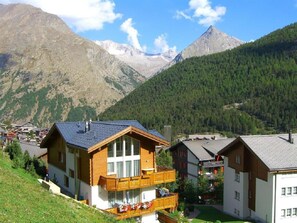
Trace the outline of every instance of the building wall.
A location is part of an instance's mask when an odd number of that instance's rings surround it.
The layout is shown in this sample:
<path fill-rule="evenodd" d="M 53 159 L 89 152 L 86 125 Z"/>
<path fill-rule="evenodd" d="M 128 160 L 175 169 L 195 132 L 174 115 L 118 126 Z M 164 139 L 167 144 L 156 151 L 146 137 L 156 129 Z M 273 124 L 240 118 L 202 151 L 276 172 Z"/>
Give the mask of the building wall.
<path fill-rule="evenodd" d="M 157 221 L 156 213 L 154 212 L 149 214 L 143 215 L 141 217 L 141 223 L 159 223 L 158 219 Z"/>
<path fill-rule="evenodd" d="M 58 168 L 51 164 L 49 164 L 48 169 L 49 179 L 55 183 L 62 188 L 66 189 L 67 191 L 68 189 L 68 188 L 64 186 L 64 176 L 66 173 L 62 170 Z"/>
<path fill-rule="evenodd" d="M 48 163 L 51 164 L 64 171 L 66 171 L 66 144 L 64 140 L 60 135 L 56 133 L 55 138 L 56 139 L 51 141 L 53 142 L 49 145 L 48 152 Z M 59 160 L 59 153 L 62 154 L 63 158 L 63 161 Z"/>
<path fill-rule="evenodd" d="M 284 209 L 286 210 L 286 216 L 287 214 L 287 209 L 297 208 L 297 194 L 293 194 L 293 188 L 293 187 L 297 187 L 297 173 L 289 173 L 287 174 L 276 174 L 274 177 L 276 184 L 275 196 L 276 200 L 275 204 L 276 204 L 275 210 L 276 216 L 276 222 L 286 223 L 297 222 L 297 216 L 291 216 L 281 217 L 281 210 Z M 289 187 L 291 187 L 292 189 L 292 195 L 281 195 L 282 188 L 286 188 L 286 191 Z"/>
<path fill-rule="evenodd" d="M 272 222 L 273 202 L 273 188 L 274 190 L 273 183 L 273 177 L 271 174 L 268 178 L 268 182 L 257 178 L 256 181 L 256 209 L 254 213 L 254 219 L 264 222 Z"/>
<path fill-rule="evenodd" d="M 66 164 L 65 175 L 68 176 L 69 181 L 69 185 L 68 190 L 71 194 L 75 194 L 75 175 L 74 177 L 70 177 L 69 173 L 71 169 L 72 170 L 74 171 L 74 176 L 75 174 L 75 170 L 74 163 L 75 155 L 69 151 L 69 148 L 66 148 Z"/>
<path fill-rule="evenodd" d="M 225 157 L 224 160 L 225 164 L 224 169 L 224 186 L 224 200 L 223 199 L 224 206 L 224 212 L 225 212 L 233 216 L 235 216 L 239 218 L 245 218 L 249 216 L 248 201 L 248 174 L 246 173 L 241 172 L 237 172 L 239 175 L 239 182 L 235 181 L 235 176 L 236 170 L 228 166 L 229 157 Z M 236 191 L 237 193 L 238 197 L 236 197 Z"/>
<path fill-rule="evenodd" d="M 194 155 L 192 152 L 188 151 L 187 154 L 187 158 L 188 162 L 187 163 L 188 175 L 188 179 L 192 180 L 196 182 L 197 182 L 198 173 L 199 169 L 198 171 L 198 165 L 199 161 Z"/>

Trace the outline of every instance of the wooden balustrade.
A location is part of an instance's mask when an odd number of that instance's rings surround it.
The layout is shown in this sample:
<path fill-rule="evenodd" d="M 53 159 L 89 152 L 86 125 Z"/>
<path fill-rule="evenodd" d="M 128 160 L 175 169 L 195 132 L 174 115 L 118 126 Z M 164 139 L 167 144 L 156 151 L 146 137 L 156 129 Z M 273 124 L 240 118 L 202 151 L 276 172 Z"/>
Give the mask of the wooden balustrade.
<path fill-rule="evenodd" d="M 120 211 L 117 207 L 104 210 L 112 214 L 116 215 L 116 219 L 120 220 L 121 219 L 131 218 L 134 217 L 139 216 L 161 210 L 168 209 L 174 209 L 177 207 L 178 203 L 178 194 L 172 192 L 169 196 L 153 199 L 151 207 L 147 208 L 148 209 L 142 208 L 138 208 L 134 210 L 133 210 L 130 205 L 127 211 L 121 212 Z"/>
<path fill-rule="evenodd" d="M 133 189 L 149 187 L 155 185 L 165 183 L 174 182 L 176 179 L 176 174 L 175 170 L 171 169 L 172 170 L 166 170 L 155 172 L 148 174 L 144 174 L 140 176 L 131 177 L 119 178 L 108 176 L 100 176 L 99 185 L 100 185 L 108 191 L 120 191 Z"/>

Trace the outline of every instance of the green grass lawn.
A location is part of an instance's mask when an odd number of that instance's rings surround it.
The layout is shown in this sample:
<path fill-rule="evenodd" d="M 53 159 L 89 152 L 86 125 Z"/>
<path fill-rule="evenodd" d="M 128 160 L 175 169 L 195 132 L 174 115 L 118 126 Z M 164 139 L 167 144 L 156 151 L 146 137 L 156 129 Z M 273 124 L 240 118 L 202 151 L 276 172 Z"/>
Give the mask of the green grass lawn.
<path fill-rule="evenodd" d="M 60 222 L 77 222 L 84 223 L 95 222 L 105 223 L 103 222 L 113 223 L 117 221 L 110 217 L 102 214 L 98 211 L 76 202 L 70 199 L 66 199 L 52 194 L 40 186 L 40 185 L 37 179 L 22 169 L 13 169 L 11 166 L 11 161 L 6 157 L 2 157 L 2 152 L 0 149 L 0 222 L 34 223 L 36 222 L 40 223 L 45 222 L 49 223 Z"/>
<path fill-rule="evenodd" d="M 192 223 L 212 223 L 217 221 L 218 220 L 223 223 L 242 223 L 246 222 L 225 214 L 222 212 L 211 206 L 197 206 L 194 208 L 198 208 L 200 212 L 200 214 L 194 219 L 193 219 Z"/>

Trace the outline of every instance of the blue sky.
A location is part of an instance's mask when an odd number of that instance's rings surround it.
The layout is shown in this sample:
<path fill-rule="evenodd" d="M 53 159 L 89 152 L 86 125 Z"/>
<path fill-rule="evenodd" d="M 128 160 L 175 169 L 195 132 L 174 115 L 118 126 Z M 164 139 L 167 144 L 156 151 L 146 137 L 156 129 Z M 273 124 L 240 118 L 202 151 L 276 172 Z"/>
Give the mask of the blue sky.
<path fill-rule="evenodd" d="M 210 25 L 213 25 L 222 31 L 241 40 L 246 41 L 255 40 L 279 28 L 281 28 L 292 23 L 297 22 L 297 0 L 203 0 L 92 0 L 0 0 L 1 4 L 16 3 L 26 3 L 39 7 L 45 11 L 58 15 L 79 35 L 91 40 L 111 40 L 120 43 L 127 43 L 144 51 L 152 53 L 160 52 L 172 49 L 179 52 L 189 45 L 205 32 Z"/>

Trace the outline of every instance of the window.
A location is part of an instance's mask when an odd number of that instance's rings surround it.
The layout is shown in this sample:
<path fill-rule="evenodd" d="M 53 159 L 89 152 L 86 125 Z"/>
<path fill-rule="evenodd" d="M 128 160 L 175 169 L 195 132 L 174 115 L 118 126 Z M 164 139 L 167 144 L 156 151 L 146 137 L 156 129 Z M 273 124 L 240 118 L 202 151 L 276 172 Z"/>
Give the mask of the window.
<path fill-rule="evenodd" d="M 287 195 L 292 195 L 292 187 L 287 187 Z"/>
<path fill-rule="evenodd" d="M 72 178 L 74 178 L 74 170 L 70 169 L 69 170 L 69 176 Z"/>
<path fill-rule="evenodd" d="M 281 195 L 285 196 L 286 194 L 286 188 L 284 186 L 281 190 Z"/>
<path fill-rule="evenodd" d="M 108 157 L 114 157 L 114 151 L 113 144 L 111 143 L 109 144 L 108 145 Z"/>
<path fill-rule="evenodd" d="M 235 173 L 235 180 L 236 182 L 240 182 L 240 174 L 239 173 Z"/>
<path fill-rule="evenodd" d="M 240 157 L 239 155 L 236 155 L 235 160 L 236 163 L 239 164 L 240 164 L 240 160 L 241 162 Z"/>
<path fill-rule="evenodd" d="M 116 141 L 116 157 L 122 157 L 123 155 L 123 151 L 122 142 L 121 138 L 118 138 Z"/>
<path fill-rule="evenodd" d="M 285 209 L 281 209 L 281 217 L 285 217 L 285 214 L 286 210 Z"/>
<path fill-rule="evenodd" d="M 297 195 L 297 187 L 293 187 L 293 195 Z"/>
<path fill-rule="evenodd" d="M 140 143 L 139 141 L 128 136 L 123 136 L 108 144 L 108 156 L 107 161 L 108 165 L 107 170 L 107 174 L 117 174 L 117 178 L 137 176 L 141 175 L 140 174 L 140 157 L 139 153 L 140 149 Z"/>
<path fill-rule="evenodd" d="M 292 209 L 288 208 L 287 211 L 287 215 L 285 216 L 290 217 L 291 217 L 291 213 Z"/>
<path fill-rule="evenodd" d="M 134 153 L 132 154 L 136 155 L 139 155 L 140 153 L 140 142 L 137 140 L 133 139 L 133 147 Z"/>
<path fill-rule="evenodd" d="M 108 173 L 115 173 L 114 164 L 113 162 L 109 162 L 108 165 Z"/>
<path fill-rule="evenodd" d="M 140 189 L 134 189 L 136 190 L 132 190 L 113 192 L 108 192 L 108 205 L 110 208 L 115 206 L 116 204 L 120 204 L 127 203 L 132 204 L 139 203 L 140 201 Z"/>
<path fill-rule="evenodd" d="M 140 174 L 140 160 L 134 160 L 134 176 L 139 176 Z"/>
<path fill-rule="evenodd" d="M 240 200 L 240 193 L 237 191 L 235 191 L 235 198 L 236 200 Z"/>
<path fill-rule="evenodd" d="M 131 156 L 132 154 L 131 139 L 130 137 L 126 137 L 124 138 L 125 140 L 125 155 L 127 156 Z"/>
<path fill-rule="evenodd" d="M 69 187 L 69 179 L 65 174 L 64 177 L 64 186 Z"/>
<path fill-rule="evenodd" d="M 292 213 L 292 216 L 297 216 L 297 208 L 293 208 L 292 211 L 293 209 Z"/>
<path fill-rule="evenodd" d="M 58 159 L 60 163 L 64 163 L 64 153 L 59 151 L 58 154 Z"/>

